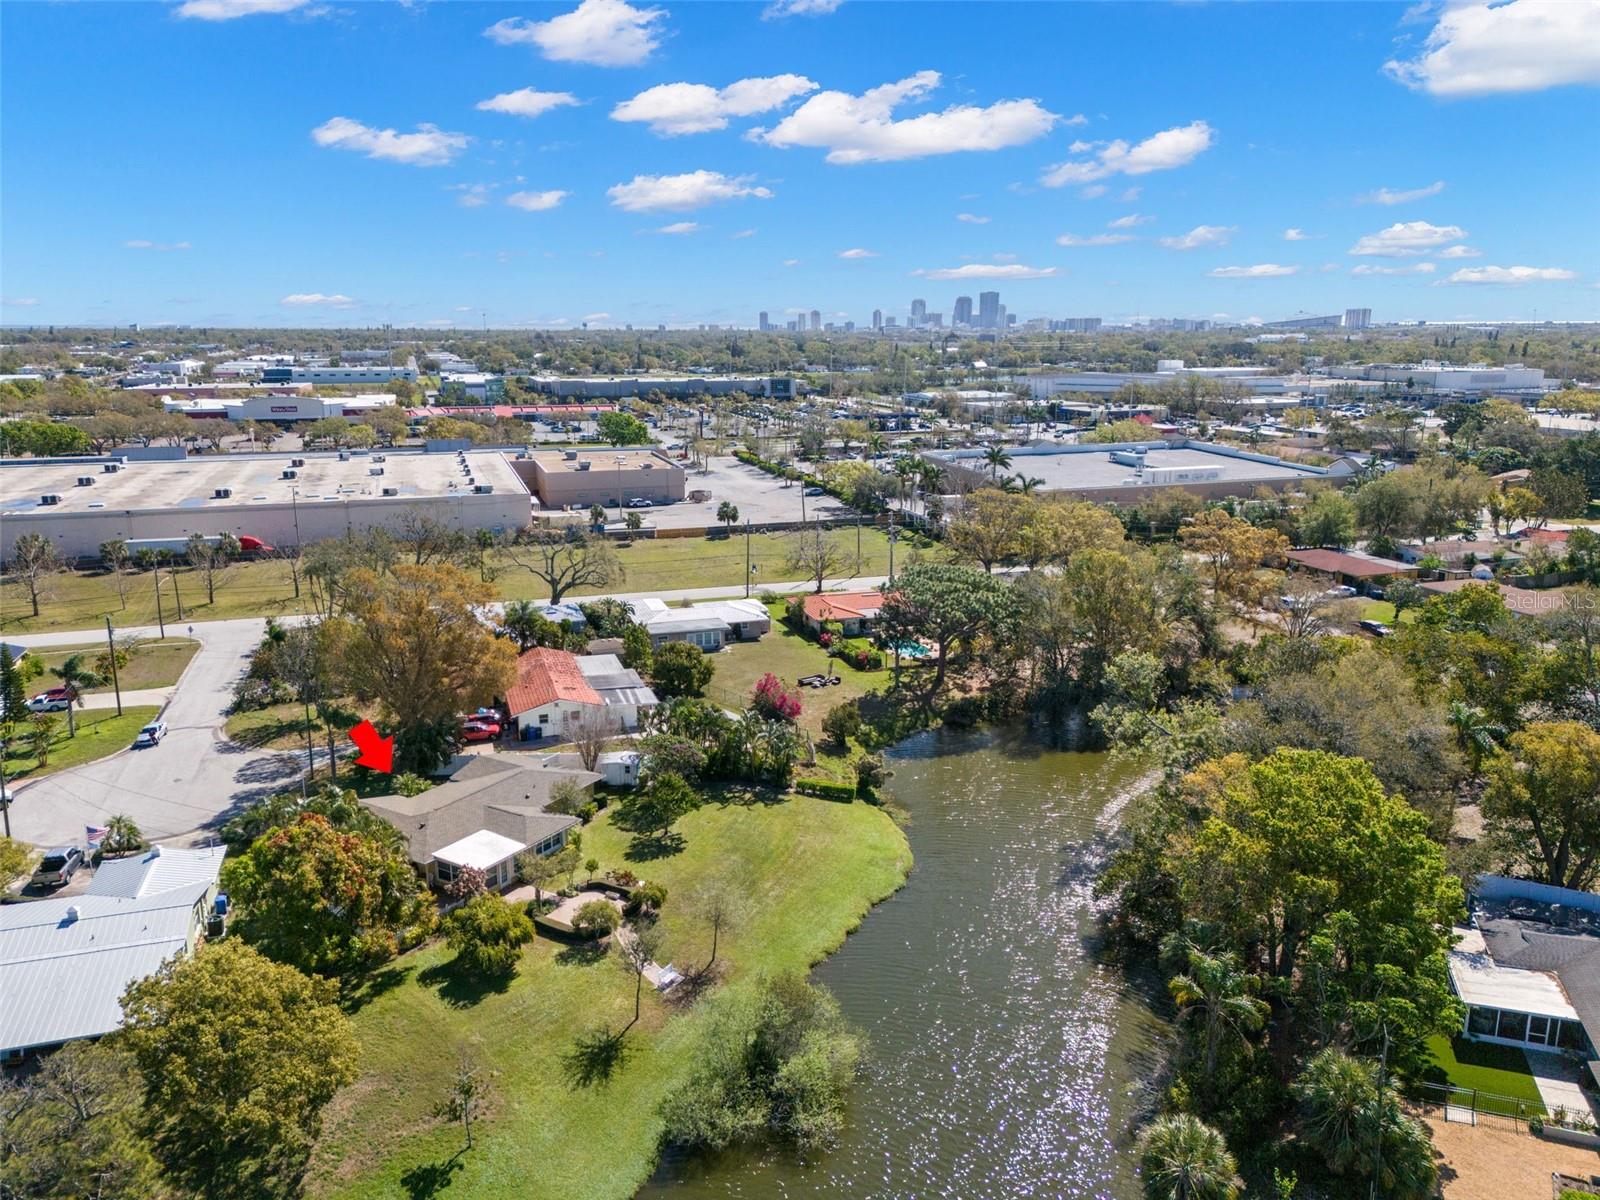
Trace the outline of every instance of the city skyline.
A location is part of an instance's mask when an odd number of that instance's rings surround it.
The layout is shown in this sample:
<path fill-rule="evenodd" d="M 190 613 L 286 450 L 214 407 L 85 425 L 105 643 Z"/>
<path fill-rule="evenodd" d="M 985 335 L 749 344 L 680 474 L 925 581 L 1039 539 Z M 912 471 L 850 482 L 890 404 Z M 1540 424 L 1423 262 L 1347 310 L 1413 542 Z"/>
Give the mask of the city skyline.
<path fill-rule="evenodd" d="M 1521 0 L 1501 4 L 1228 6 L 1164 5 L 1033 6 L 1020 10 L 1038 35 L 1018 42 L 978 6 L 847 3 L 634 6 L 620 0 L 544 5 L 325 5 L 298 0 L 186 0 L 114 6 L 10 6 L 0 84 L 7 113 L 0 322 L 7 324 L 374 325 L 519 328 L 753 326 L 755 313 L 869 328 L 875 308 L 904 327 L 913 300 L 953 325 L 956 298 L 1001 290 L 1016 321 L 1094 315 L 1115 324 L 1150 314 L 1242 324 L 1373 308 L 1386 321 L 1600 318 L 1600 245 L 1574 196 L 1600 177 L 1600 151 L 1592 136 L 1600 77 L 1600 5 Z M 1197 87 L 1189 63 L 1231 62 L 1229 87 Z M 1060 72 L 1061 46 L 1093 48 Z M 426 69 L 396 70 L 425 45 Z"/>

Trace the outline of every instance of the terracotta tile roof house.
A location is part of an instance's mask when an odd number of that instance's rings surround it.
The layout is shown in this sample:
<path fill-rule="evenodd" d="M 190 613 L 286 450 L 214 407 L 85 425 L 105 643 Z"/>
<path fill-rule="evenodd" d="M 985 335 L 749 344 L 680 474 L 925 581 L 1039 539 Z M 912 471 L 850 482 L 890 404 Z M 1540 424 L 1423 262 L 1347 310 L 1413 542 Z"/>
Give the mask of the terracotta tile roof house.
<path fill-rule="evenodd" d="M 803 610 L 807 624 L 813 628 L 820 628 L 825 622 L 839 622 L 847 635 L 854 636 L 864 631 L 879 615 L 884 599 L 883 593 L 873 590 L 869 591 L 813 594 L 806 596 L 803 602 Z"/>
<path fill-rule="evenodd" d="M 580 823 L 577 818 L 547 811 L 555 784 L 568 779 L 588 788 L 601 776 L 588 771 L 529 766 L 498 755 L 461 755 L 447 766 L 445 782 L 415 796 L 386 795 L 365 798 L 360 803 L 395 826 L 406 839 L 410 859 L 431 883 L 448 883 L 462 866 L 483 869 L 491 887 L 503 887 L 514 881 L 514 856 L 529 848 L 545 854 L 564 845 L 568 831 Z"/>
<path fill-rule="evenodd" d="M 529 650 L 520 656 L 517 663 L 518 680 L 507 693 L 507 708 L 514 714 L 529 711 L 559 701 L 582 705 L 598 705 L 603 702 L 577 665 L 576 656 L 566 651 L 542 647 Z"/>
<path fill-rule="evenodd" d="M 1286 558 L 1299 565 L 1314 571 L 1352 581 L 1386 577 L 1395 575 L 1412 576 L 1417 575 L 1417 567 L 1407 563 L 1358 552 L 1346 552 L 1317 548 L 1289 551 Z"/>

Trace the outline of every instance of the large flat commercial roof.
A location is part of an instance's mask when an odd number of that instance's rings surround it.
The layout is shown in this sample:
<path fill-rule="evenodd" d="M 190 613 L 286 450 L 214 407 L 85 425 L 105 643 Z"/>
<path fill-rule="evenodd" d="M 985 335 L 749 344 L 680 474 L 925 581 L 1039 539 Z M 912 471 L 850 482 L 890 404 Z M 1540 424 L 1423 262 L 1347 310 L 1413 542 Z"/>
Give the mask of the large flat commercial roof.
<path fill-rule="evenodd" d="M 471 482 L 456 454 L 388 451 L 339 458 L 338 454 L 242 454 L 199 456 L 169 461 L 131 461 L 107 474 L 104 460 L 63 462 L 24 460 L 0 465 L 0 514 L 78 513 L 93 510 L 203 509 L 233 507 L 253 502 L 288 503 L 297 488 L 299 504 L 381 497 L 383 488 L 398 488 L 397 500 L 471 495 L 473 485 L 492 485 L 496 491 L 527 492 L 501 451 L 467 452 Z M 41 495 L 59 495 L 59 505 L 40 505 Z M 231 489 L 232 497 L 216 498 L 216 489 Z M 92 478 L 93 484 L 78 487 L 79 477 Z M 283 479 L 282 472 L 293 469 L 296 478 Z M 300 467 L 290 465 L 296 457 L 305 460 Z M 381 466 L 383 475 L 370 473 Z"/>
<path fill-rule="evenodd" d="M 1251 455 L 1197 443 L 1174 446 L 1161 442 L 1136 444 L 1144 450 L 1146 486 L 1157 487 L 1201 483 L 1241 483 L 1325 478 L 1326 471 L 1262 455 Z M 1007 474 L 1042 479 L 1041 490 L 1089 491 L 1119 489 L 1135 485 L 1136 467 L 1113 459 L 1112 452 L 1130 450 L 1132 446 L 1082 445 L 1033 447 L 1010 451 L 1012 462 Z M 956 451 L 928 455 L 977 472 L 987 473 L 981 451 Z"/>
<path fill-rule="evenodd" d="M 622 459 L 621 468 L 627 470 L 643 469 L 647 465 L 652 469 L 669 468 L 682 471 L 682 466 L 657 451 L 645 448 L 623 449 L 604 448 L 569 451 L 549 450 L 531 452 L 528 457 L 537 462 L 543 471 L 555 473 L 563 472 L 572 473 L 583 471 L 595 473 L 618 469 L 618 458 Z"/>

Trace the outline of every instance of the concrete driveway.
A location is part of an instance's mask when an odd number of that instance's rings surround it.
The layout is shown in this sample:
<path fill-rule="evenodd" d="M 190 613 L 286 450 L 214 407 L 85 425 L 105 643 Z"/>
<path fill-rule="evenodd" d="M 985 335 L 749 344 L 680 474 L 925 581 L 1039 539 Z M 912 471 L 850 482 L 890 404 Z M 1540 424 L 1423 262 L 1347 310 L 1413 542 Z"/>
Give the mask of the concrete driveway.
<path fill-rule="evenodd" d="M 263 635 L 264 621 L 257 618 L 195 624 L 192 636 L 201 643 L 162 714 L 171 732 L 157 747 L 140 750 L 127 749 L 99 761 L 14 785 L 11 818 L 13 835 L 36 845 L 83 844 L 86 826 L 103 826 L 112 815 L 127 814 L 150 840 L 179 844 L 204 838 L 241 806 L 295 785 L 304 766 L 304 758 L 278 751 L 248 751 L 225 741 L 222 727 L 234 684 L 246 667 L 248 657 Z M 88 632 L 78 631 L 12 637 L 7 639 L 30 647 L 80 643 L 94 639 Z M 154 638 L 154 627 L 120 631 Z"/>

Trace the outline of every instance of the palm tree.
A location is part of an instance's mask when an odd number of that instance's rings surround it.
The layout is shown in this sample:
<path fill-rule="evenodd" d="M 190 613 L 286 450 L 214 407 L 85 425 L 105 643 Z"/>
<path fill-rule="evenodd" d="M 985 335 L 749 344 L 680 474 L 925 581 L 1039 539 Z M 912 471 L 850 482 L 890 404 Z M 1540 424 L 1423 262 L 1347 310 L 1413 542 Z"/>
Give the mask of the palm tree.
<path fill-rule="evenodd" d="M 1457 700 L 1450 703 L 1447 721 L 1455 733 L 1459 747 L 1468 755 L 1472 776 L 1479 774 L 1483 757 L 1496 751 L 1507 732 L 1506 727 L 1490 720 L 1484 710 Z"/>
<path fill-rule="evenodd" d="M 1374 1066 L 1335 1047 L 1323 1051 L 1311 1059 L 1292 1086 L 1300 1105 L 1300 1133 L 1321 1153 L 1331 1172 L 1342 1175 L 1364 1163 L 1371 1145 L 1369 1130 L 1378 1094 Z"/>
<path fill-rule="evenodd" d="M 739 520 L 740 514 L 738 507 L 730 501 L 722 501 L 719 506 L 716 515 L 718 521 L 722 523 L 729 529 Z"/>
<path fill-rule="evenodd" d="M 1045 479 L 1038 477 L 1020 476 L 1018 479 L 1019 490 L 1024 494 L 1032 495 L 1034 491 L 1045 483 Z"/>
<path fill-rule="evenodd" d="M 1012 458 L 1003 446 L 996 445 L 988 447 L 983 453 L 983 459 L 990 469 L 992 482 L 997 479 L 999 470 L 1009 468 L 1012 464 Z"/>
<path fill-rule="evenodd" d="M 1139 1139 L 1144 1194 L 1150 1200 L 1235 1200 L 1243 1189 L 1236 1162 L 1220 1132 L 1187 1113 L 1159 1118 L 1145 1129 Z"/>
<path fill-rule="evenodd" d="M 883 455 L 887 448 L 887 441 L 881 433 L 873 432 L 867 437 L 865 445 L 869 457 L 878 457 Z"/>
<path fill-rule="evenodd" d="M 1183 1017 L 1196 1017 L 1203 1026 L 1204 1052 L 1203 1068 L 1206 1087 L 1210 1087 L 1223 1037 L 1230 1034 L 1241 1039 L 1262 1027 L 1269 1009 L 1256 995 L 1257 979 L 1240 968 L 1231 954 L 1211 955 L 1198 950 L 1190 950 L 1187 972 L 1176 975 L 1169 982 L 1169 990 Z"/>
<path fill-rule="evenodd" d="M 69 737 L 76 737 L 74 708 L 83 704 L 83 692 L 88 688 L 99 686 L 102 682 L 102 678 L 88 667 L 87 654 L 79 653 L 71 656 L 59 667 L 51 667 L 51 673 L 59 679 L 67 690 L 68 703 Z"/>
<path fill-rule="evenodd" d="M 103 852 L 119 854 L 141 849 L 145 844 L 141 830 L 131 818 L 123 814 L 118 814 L 108 820 L 104 837 L 101 846 Z"/>

